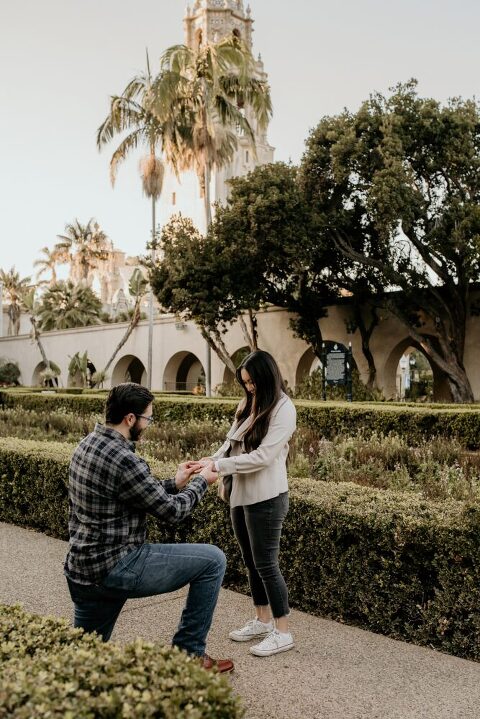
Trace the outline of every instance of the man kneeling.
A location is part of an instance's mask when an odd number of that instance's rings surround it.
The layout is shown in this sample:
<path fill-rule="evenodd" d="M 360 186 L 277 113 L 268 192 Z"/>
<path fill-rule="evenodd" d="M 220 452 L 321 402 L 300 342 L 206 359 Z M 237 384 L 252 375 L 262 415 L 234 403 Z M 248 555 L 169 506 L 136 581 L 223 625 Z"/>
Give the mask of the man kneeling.
<path fill-rule="evenodd" d="M 174 479 L 159 481 L 152 477 L 147 463 L 135 454 L 135 443 L 152 421 L 153 395 L 149 390 L 135 383 L 124 383 L 113 388 L 106 399 L 106 425 L 96 424 L 94 431 L 81 441 L 74 453 L 69 467 L 69 549 L 65 563 L 65 572 L 74 607 L 74 625 L 90 632 L 96 631 L 107 642 L 126 599 L 173 592 L 189 584 L 188 598 L 172 643 L 191 654 L 200 657 L 205 669 L 215 667 L 222 672 L 233 671 L 233 663 L 229 660 L 212 660 L 204 651 L 226 565 L 225 555 L 217 546 L 206 544 L 146 544 L 146 514 L 151 514 L 162 521 L 176 523 L 188 516 L 203 497 L 209 485 L 218 480 L 218 474 L 210 467 L 201 467 L 193 461 L 180 464 Z"/>

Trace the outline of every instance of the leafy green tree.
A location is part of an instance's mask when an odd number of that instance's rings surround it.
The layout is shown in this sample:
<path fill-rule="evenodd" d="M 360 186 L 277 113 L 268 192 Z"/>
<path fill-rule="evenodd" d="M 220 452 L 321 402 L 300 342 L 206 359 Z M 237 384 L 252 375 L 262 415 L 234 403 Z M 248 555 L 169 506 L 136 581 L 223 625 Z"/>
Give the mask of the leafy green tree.
<path fill-rule="evenodd" d="M 454 402 L 472 402 L 473 394 L 463 363 L 467 320 L 477 309 L 472 299 L 472 290 L 480 275 L 480 115 L 478 102 L 455 99 L 443 106 L 435 100 L 419 98 L 413 81 L 396 87 L 390 96 L 373 95 L 354 115 L 346 111 L 339 116 L 324 118 L 311 133 L 302 165 L 301 178 L 306 197 L 316 216 L 317 238 L 335 245 L 349 262 L 353 279 L 368 278 L 368 287 L 378 303 L 389 310 L 402 322 L 413 341 L 446 376 Z"/>
<path fill-rule="evenodd" d="M 160 72 L 153 82 L 150 106 L 164 129 L 164 148 L 168 163 L 177 171 L 194 170 L 197 174 L 204 199 L 206 227 L 211 223 L 210 180 L 213 170 L 223 167 L 231 161 L 238 144 L 239 133 L 243 133 L 255 151 L 255 135 L 252 122 L 260 129 L 266 127 L 271 110 L 270 92 L 267 83 L 257 76 L 254 59 L 249 51 L 234 35 L 217 43 L 204 43 L 195 48 L 179 45 L 169 48 L 163 55 L 160 62 Z"/>
<path fill-rule="evenodd" d="M 322 247 L 313 247 L 310 238 L 312 233 L 310 213 L 297 183 L 296 169 L 282 162 L 257 168 L 246 177 L 231 180 L 231 193 L 225 207 L 217 206 L 215 218 L 206 237 L 202 236 L 188 219 L 175 217 L 163 231 L 161 241 L 164 257 L 162 264 L 152 274 L 152 283 L 159 302 L 168 310 L 195 321 L 211 346 L 230 370 L 235 369 L 221 337 L 230 324 L 239 320 L 248 347 L 257 348 L 256 310 L 269 304 L 282 307 L 293 313 L 292 326 L 296 333 L 310 343 L 320 358 L 323 344 L 318 320 L 326 314 L 326 306 L 335 295 L 334 284 L 326 271 L 326 250 Z"/>
<path fill-rule="evenodd" d="M 84 225 L 77 219 L 65 226 L 65 234 L 56 236 L 60 240 L 55 246 L 54 250 L 60 262 L 68 262 L 74 271 L 73 280 L 87 284 L 91 275 L 91 271 L 97 267 L 99 262 L 107 259 L 109 250 L 111 246 L 105 234 L 100 228 L 97 222 L 92 218 Z"/>
<path fill-rule="evenodd" d="M 17 363 L 15 362 L 0 360 L 0 385 L 11 385 L 18 386 L 20 383 L 20 378 L 21 374 L 20 369 Z"/>
<path fill-rule="evenodd" d="M 40 329 L 44 331 L 65 329 L 90 325 L 99 323 L 99 319 L 102 307 L 101 302 L 94 292 L 88 287 L 84 285 L 75 285 L 69 281 L 61 281 L 46 290 L 41 299 L 36 313 Z"/>
<path fill-rule="evenodd" d="M 22 278 L 13 266 L 9 271 L 0 270 L 0 281 L 3 285 L 3 291 L 9 303 L 8 310 L 8 314 L 9 322 L 7 331 L 9 335 L 18 336 L 20 329 L 21 305 L 23 295 L 29 290 L 31 283 L 31 277 L 26 277 Z"/>
<path fill-rule="evenodd" d="M 230 273 L 227 265 L 232 259 L 230 248 L 216 246 L 211 236 L 203 237 L 190 219 L 178 216 L 173 218 L 163 229 L 161 236 L 162 262 L 155 267 L 150 276 L 152 287 L 161 306 L 167 311 L 196 322 L 204 338 L 228 368 L 234 371 L 235 368 L 223 340 L 228 324 L 238 317 L 241 309 L 234 294 L 228 292 L 226 284 L 230 282 Z M 256 346 L 256 331 L 254 340 L 251 336 L 247 340 L 251 346 Z"/>

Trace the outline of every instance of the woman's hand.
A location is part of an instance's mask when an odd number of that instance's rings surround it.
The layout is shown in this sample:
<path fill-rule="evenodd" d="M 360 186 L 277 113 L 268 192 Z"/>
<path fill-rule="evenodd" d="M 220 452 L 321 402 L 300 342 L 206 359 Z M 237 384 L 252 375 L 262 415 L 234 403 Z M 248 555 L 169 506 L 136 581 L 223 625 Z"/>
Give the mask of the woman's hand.
<path fill-rule="evenodd" d="M 204 465 L 201 469 L 200 473 L 202 477 L 206 480 L 209 485 L 213 484 L 217 481 L 219 477 L 218 472 L 214 468 L 213 462 L 211 461 Z"/>
<path fill-rule="evenodd" d="M 204 457 L 196 461 L 198 464 L 203 467 L 209 464 L 213 461 L 212 457 Z"/>

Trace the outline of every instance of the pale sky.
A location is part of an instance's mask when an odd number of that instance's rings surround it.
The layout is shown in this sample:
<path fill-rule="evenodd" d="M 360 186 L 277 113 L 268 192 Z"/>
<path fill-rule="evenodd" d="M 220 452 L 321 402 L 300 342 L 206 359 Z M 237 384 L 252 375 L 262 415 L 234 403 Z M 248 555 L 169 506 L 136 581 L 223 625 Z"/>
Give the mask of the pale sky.
<path fill-rule="evenodd" d="M 179 0 L 0 0 L 0 267 L 7 270 L 14 264 L 22 275 L 33 275 L 33 264 L 42 246 L 53 247 L 65 224 L 77 218 L 83 223 L 93 216 L 117 247 L 132 255 L 143 253 L 150 234 L 150 202 L 142 197 L 136 158 L 120 168 L 115 190 L 110 186 L 108 164 L 113 147 L 98 154 L 95 142 L 96 130 L 107 114 L 109 95 L 120 93 L 133 75 L 145 69 L 145 50 L 148 46 L 153 69 L 164 48 L 183 41 L 183 18 L 186 2 Z M 270 79 L 274 110 L 268 141 L 276 148 L 275 159 L 299 162 L 309 130 L 325 115 L 339 113 L 345 106 L 354 111 L 372 91 L 386 92 L 393 84 L 417 77 L 421 94 L 444 100 L 451 96 L 480 97 L 480 2 L 473 0 L 250 0 L 254 25 L 254 54 L 261 53 Z"/>

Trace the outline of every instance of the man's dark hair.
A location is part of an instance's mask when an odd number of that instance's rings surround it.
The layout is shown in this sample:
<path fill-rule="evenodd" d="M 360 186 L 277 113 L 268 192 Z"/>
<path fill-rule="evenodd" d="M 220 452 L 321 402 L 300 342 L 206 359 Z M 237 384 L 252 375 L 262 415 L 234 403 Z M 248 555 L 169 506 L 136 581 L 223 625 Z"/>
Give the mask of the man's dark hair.
<path fill-rule="evenodd" d="M 145 387 L 136 383 L 130 382 L 117 385 L 110 390 L 106 403 L 105 417 L 107 424 L 120 424 L 125 416 L 130 413 L 137 415 L 143 414 L 147 407 L 154 400 L 154 395 Z"/>

